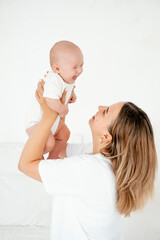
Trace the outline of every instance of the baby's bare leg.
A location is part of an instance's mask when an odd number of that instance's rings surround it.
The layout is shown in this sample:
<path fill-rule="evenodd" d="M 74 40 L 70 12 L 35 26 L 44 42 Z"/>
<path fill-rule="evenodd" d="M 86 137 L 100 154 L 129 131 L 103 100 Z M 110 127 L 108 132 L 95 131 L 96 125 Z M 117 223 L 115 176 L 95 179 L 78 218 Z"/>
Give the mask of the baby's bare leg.
<path fill-rule="evenodd" d="M 45 154 L 53 150 L 53 149 L 55 145 L 55 139 L 51 131 L 50 131 L 49 135 L 45 144 L 44 151 L 43 149 L 43 154 Z M 31 135 L 37 125 L 37 124 L 27 129 L 26 131 L 29 137 Z"/>
<path fill-rule="evenodd" d="M 49 154 L 48 159 L 57 159 L 60 152 L 65 146 L 70 136 L 70 132 L 68 128 L 62 120 L 61 119 L 57 130 L 54 136 L 55 138 L 55 146 L 51 152 Z"/>

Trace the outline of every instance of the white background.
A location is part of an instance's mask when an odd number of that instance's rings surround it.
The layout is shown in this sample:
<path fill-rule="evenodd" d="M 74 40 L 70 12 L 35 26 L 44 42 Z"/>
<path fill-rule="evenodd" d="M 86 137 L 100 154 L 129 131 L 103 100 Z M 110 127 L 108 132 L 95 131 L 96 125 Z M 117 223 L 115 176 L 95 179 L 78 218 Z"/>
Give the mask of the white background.
<path fill-rule="evenodd" d="M 37 81 L 41 78 L 49 68 L 49 50 L 56 41 L 65 40 L 73 41 L 80 47 L 84 55 L 84 72 L 76 81 L 76 86 L 77 102 L 70 106 L 70 110 L 66 121 L 71 131 L 71 141 L 81 134 L 83 142 L 91 139 L 88 121 L 97 110 L 98 105 L 109 105 L 118 101 L 132 101 L 147 112 L 151 120 L 154 130 L 158 155 L 160 151 L 159 143 L 160 141 L 160 92 L 160 0 L 154 0 L 56 0 L 49 1 L 41 0 L 0 0 L 0 70 L 1 68 L 0 105 L 1 112 L 0 119 L 0 142 L 24 142 L 27 138 L 25 134 L 25 119 L 27 110 L 34 93 Z"/>

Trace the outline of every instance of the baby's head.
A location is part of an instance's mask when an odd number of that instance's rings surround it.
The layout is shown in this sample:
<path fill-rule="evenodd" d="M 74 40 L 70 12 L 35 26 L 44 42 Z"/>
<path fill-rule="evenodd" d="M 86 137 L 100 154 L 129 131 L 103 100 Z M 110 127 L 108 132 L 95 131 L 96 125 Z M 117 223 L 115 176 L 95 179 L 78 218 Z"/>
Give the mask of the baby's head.
<path fill-rule="evenodd" d="M 50 63 L 52 70 L 61 76 L 64 81 L 70 84 L 74 83 L 76 79 L 83 71 L 83 55 L 79 47 L 74 44 L 74 43 L 67 41 L 62 41 L 55 43 L 53 47 L 51 48 L 50 53 Z"/>

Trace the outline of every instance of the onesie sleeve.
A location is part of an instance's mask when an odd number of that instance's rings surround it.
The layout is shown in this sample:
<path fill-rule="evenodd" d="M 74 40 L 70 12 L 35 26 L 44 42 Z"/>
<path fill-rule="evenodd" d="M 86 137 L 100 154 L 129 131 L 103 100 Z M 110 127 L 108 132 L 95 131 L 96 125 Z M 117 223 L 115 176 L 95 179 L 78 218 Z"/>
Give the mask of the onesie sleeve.
<path fill-rule="evenodd" d="M 54 78 L 50 79 L 47 79 L 44 86 L 44 92 L 43 96 L 49 98 L 56 99 L 60 99 L 62 95 L 63 91 L 62 87 L 63 89 L 63 87 L 60 81 L 58 81 L 60 80 L 56 78 L 52 79 Z"/>
<path fill-rule="evenodd" d="M 66 153 L 67 157 L 79 155 L 84 154 L 88 154 L 93 153 L 93 143 L 89 143 L 73 144 L 69 143 L 67 146 Z"/>
<path fill-rule="evenodd" d="M 80 161 L 75 157 L 71 157 L 71 158 L 60 159 L 54 160 L 41 160 L 39 164 L 39 171 L 44 187 L 48 194 L 53 195 L 78 195 L 80 191 L 82 179 L 81 174 L 79 170 L 79 166 L 81 165 Z"/>

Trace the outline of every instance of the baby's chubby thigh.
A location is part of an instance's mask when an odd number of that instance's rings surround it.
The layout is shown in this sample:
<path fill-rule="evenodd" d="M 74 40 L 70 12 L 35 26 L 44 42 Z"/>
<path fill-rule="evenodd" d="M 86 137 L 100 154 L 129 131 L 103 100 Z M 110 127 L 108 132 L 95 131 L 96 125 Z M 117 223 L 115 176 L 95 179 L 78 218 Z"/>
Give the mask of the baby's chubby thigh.
<path fill-rule="evenodd" d="M 50 130 L 50 132 L 46 141 L 45 146 L 43 152 L 43 154 L 45 154 L 52 151 L 55 145 L 55 139 L 52 132 Z M 38 124 L 31 126 L 30 128 L 26 129 L 26 131 L 29 137 L 31 135 L 37 125 Z"/>
<path fill-rule="evenodd" d="M 57 130 L 54 135 L 55 139 L 55 140 L 67 142 L 70 136 L 70 131 L 64 122 L 65 121 L 60 120 Z"/>

